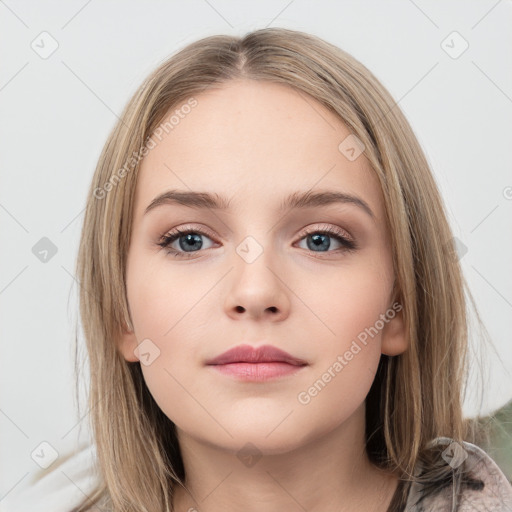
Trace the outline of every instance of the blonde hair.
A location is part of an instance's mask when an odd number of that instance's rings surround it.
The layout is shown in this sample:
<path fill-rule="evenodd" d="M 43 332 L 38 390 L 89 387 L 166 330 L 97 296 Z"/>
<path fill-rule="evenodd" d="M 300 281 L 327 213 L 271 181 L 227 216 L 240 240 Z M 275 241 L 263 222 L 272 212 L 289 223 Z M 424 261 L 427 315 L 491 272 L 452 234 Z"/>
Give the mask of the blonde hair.
<path fill-rule="evenodd" d="M 184 471 L 174 425 L 160 410 L 146 386 L 139 363 L 127 363 L 116 346 L 123 328 L 131 325 L 125 285 L 126 261 L 129 247 L 137 172 L 151 136 L 172 108 L 197 96 L 203 91 L 239 78 L 281 83 L 310 96 L 335 113 L 364 144 L 364 152 L 381 184 L 391 236 L 395 276 L 394 299 L 402 303 L 409 349 L 397 357 L 382 355 L 379 368 L 366 402 L 368 456 L 375 465 L 410 479 L 417 461 L 429 459 L 428 442 L 442 435 L 460 442 L 472 434 L 462 412 L 467 368 L 468 333 L 464 290 L 471 296 L 456 256 L 453 238 L 439 191 L 417 139 L 397 103 L 367 68 L 341 49 L 313 35 L 282 28 L 266 28 L 238 37 L 219 35 L 207 37 L 186 46 L 154 70 L 130 100 L 103 148 L 89 191 L 77 263 L 77 274 L 80 284 L 80 311 L 90 366 L 89 408 L 102 482 L 80 510 L 95 503 L 117 512 L 171 510 L 174 486 L 184 484 Z M 452 469 L 446 465 L 436 467 L 436 478 L 444 477 Z"/>

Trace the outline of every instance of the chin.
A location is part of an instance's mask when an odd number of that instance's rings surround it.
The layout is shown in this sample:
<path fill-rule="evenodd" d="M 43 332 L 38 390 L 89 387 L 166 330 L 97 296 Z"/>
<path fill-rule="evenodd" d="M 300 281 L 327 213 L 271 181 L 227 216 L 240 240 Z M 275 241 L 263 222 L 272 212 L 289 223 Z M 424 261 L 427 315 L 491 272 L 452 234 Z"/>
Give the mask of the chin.
<path fill-rule="evenodd" d="M 304 440 L 297 435 L 281 435 L 272 433 L 269 437 L 267 432 L 263 433 L 245 432 L 247 433 L 239 432 L 225 448 L 232 452 L 243 461 L 244 457 L 247 455 L 257 458 L 264 456 L 274 456 L 286 454 L 293 451 L 302 446 Z"/>
<path fill-rule="evenodd" d="M 219 436 L 217 432 L 205 432 L 197 433 L 198 437 L 204 442 L 214 448 L 225 450 L 233 453 L 238 456 L 242 456 L 246 451 L 250 453 L 254 451 L 257 456 L 268 455 L 278 455 L 287 453 L 300 447 L 308 442 L 308 436 L 296 425 L 290 425 L 291 428 L 285 428 L 281 424 L 276 430 L 276 427 L 282 419 L 281 417 L 279 420 L 262 425 L 231 425 L 223 423 L 224 427 L 228 430 L 232 437 L 229 436 L 223 431 L 225 435 Z"/>

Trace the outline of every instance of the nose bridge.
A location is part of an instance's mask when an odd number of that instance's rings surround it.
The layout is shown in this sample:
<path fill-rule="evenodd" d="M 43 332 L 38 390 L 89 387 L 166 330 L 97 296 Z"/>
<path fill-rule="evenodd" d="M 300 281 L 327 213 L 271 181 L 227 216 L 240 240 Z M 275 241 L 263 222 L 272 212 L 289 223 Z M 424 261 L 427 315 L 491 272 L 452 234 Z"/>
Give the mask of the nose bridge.
<path fill-rule="evenodd" d="M 273 246 L 275 241 L 275 229 L 277 225 L 277 221 L 270 215 L 268 208 L 262 207 L 262 202 L 253 199 L 242 205 L 236 218 L 234 235 L 239 241 L 235 245 L 235 251 L 237 255 L 245 263 L 249 265 L 262 259 L 269 263 L 269 258 L 275 251 L 276 247 Z"/>
<path fill-rule="evenodd" d="M 233 258 L 234 271 L 230 283 L 226 305 L 229 311 L 244 311 L 257 318 L 266 311 L 285 313 L 287 301 L 285 287 L 280 278 L 279 261 L 276 248 L 272 247 L 274 236 L 265 223 L 261 223 L 257 230 L 252 230 L 250 234 L 245 235 L 235 247 Z"/>
<path fill-rule="evenodd" d="M 254 201 L 250 203 L 246 203 L 238 215 L 235 225 L 235 237 L 238 237 L 239 241 L 235 246 L 235 251 L 238 257 L 246 264 L 251 265 L 257 262 L 264 267 L 266 265 L 272 267 L 279 264 L 279 256 L 280 248 L 276 243 L 283 238 L 279 233 L 281 218 L 274 216 L 268 207 L 266 208 L 262 206 L 262 201 Z"/>
<path fill-rule="evenodd" d="M 237 204 L 238 212 L 234 217 L 232 236 L 234 253 L 233 262 L 236 268 L 235 274 L 240 278 L 256 274 L 258 279 L 265 278 L 277 279 L 272 273 L 283 274 L 285 269 L 280 269 L 280 252 L 282 248 L 278 246 L 278 241 L 283 239 L 279 232 L 282 217 L 275 217 L 271 209 L 275 201 L 270 200 L 264 201 L 262 194 L 250 196 L 244 204 Z"/>
<path fill-rule="evenodd" d="M 253 234 L 248 234 L 235 246 L 234 253 L 235 276 L 237 280 L 241 280 L 248 286 L 252 288 L 266 287 L 271 286 L 270 281 L 276 280 L 276 274 L 280 273 L 277 267 L 279 266 L 278 248 L 274 246 L 274 238 L 271 232 L 266 232 L 264 227 L 257 232 L 253 231 Z"/>
<path fill-rule="evenodd" d="M 260 264 L 268 260 L 268 256 L 272 249 L 269 249 L 269 242 L 270 236 L 267 234 L 263 235 L 260 233 L 255 235 L 246 235 L 238 245 L 236 246 L 235 251 L 239 258 L 247 265 L 251 265 L 260 260 Z"/>

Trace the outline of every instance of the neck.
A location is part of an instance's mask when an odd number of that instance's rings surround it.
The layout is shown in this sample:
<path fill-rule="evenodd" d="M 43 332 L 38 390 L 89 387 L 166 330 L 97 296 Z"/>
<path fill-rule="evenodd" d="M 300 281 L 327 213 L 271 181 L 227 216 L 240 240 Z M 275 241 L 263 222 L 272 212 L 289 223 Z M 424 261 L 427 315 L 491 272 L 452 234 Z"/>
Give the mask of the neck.
<path fill-rule="evenodd" d="M 370 463 L 365 451 L 364 404 L 357 411 L 337 428 L 329 432 L 316 432 L 313 439 L 295 439 L 279 453 L 265 453 L 264 439 L 251 457 L 250 449 L 246 447 L 247 456 L 243 457 L 244 450 L 224 448 L 204 443 L 178 429 L 178 436 L 186 474 L 185 489 L 177 487 L 174 498 L 174 511 L 179 512 L 227 512 L 234 511 L 257 512 L 298 511 L 319 512 L 364 510 L 374 512 L 386 512 L 398 482 L 397 477 L 379 469 Z"/>

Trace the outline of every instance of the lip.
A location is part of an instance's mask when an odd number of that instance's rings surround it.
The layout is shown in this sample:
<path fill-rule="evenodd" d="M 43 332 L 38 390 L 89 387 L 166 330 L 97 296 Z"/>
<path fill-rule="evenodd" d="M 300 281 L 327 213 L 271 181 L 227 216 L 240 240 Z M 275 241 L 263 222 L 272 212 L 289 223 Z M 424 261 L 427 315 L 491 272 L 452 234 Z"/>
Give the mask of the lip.
<path fill-rule="evenodd" d="M 308 364 L 307 362 L 291 355 L 271 345 L 265 345 L 255 348 L 249 345 L 240 345 L 231 349 L 206 363 L 210 367 L 224 375 L 245 381 L 265 381 L 291 375 L 295 373 Z"/>
<path fill-rule="evenodd" d="M 220 365 L 236 363 L 285 363 L 296 366 L 305 366 L 307 362 L 271 345 L 264 345 L 257 347 L 252 347 L 251 345 L 243 344 L 235 347 L 206 362 L 207 365 Z"/>

